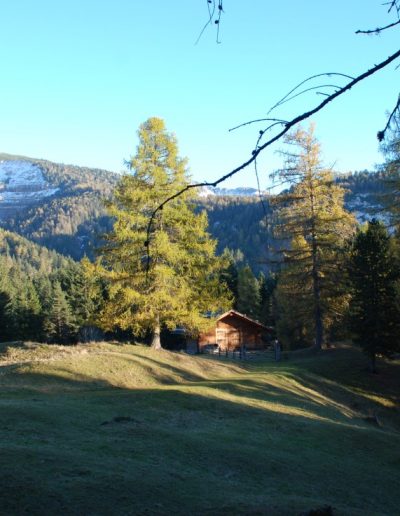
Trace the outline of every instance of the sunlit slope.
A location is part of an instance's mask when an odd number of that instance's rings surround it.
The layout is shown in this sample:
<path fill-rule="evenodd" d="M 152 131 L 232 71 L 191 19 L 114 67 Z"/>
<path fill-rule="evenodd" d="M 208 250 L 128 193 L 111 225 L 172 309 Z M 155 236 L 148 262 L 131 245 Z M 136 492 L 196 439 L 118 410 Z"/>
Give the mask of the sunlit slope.
<path fill-rule="evenodd" d="M 361 369 L 366 365 L 363 356 L 353 349 L 332 350 L 316 357 L 300 360 L 291 359 L 280 364 L 268 363 L 241 364 L 166 352 L 156 352 L 141 346 L 99 344 L 79 347 L 16 345 L 1 347 L 0 394 L 1 420 L 0 513 L 133 514 L 296 514 L 329 505 L 340 514 L 396 514 L 400 503 L 399 482 L 399 363 L 384 364 L 380 375 L 370 375 Z"/>

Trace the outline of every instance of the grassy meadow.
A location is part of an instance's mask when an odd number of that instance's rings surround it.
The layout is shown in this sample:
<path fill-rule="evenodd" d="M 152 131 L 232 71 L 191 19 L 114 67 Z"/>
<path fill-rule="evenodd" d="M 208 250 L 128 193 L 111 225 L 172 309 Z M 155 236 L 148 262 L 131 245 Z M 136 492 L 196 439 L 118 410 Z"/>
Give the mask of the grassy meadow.
<path fill-rule="evenodd" d="M 209 356 L 195 357 L 165 351 L 157 352 L 142 346 L 99 344 L 63 347 L 26 343 L 0 344 L 0 514 L 147 515 L 180 514 L 229 515 L 301 515 L 325 506 L 332 506 L 336 515 L 400 515 L 400 361 L 382 362 L 378 376 L 366 371 L 367 360 L 356 348 L 344 347 L 325 351 L 316 356 L 302 357 L 295 354 L 282 362 L 234 362 Z"/>

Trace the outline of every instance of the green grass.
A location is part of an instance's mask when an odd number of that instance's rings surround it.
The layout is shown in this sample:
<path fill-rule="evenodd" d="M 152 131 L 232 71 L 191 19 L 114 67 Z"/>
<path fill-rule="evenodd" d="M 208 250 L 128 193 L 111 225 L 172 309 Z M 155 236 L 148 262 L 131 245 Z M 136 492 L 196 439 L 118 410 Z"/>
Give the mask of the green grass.
<path fill-rule="evenodd" d="M 367 361 L 357 350 L 350 348 L 328 350 L 315 357 L 293 358 L 278 364 L 272 362 L 240 363 L 209 357 L 190 357 L 180 353 L 157 352 L 141 346 L 101 344 L 69 347 L 17 343 L 13 345 L 0 345 L 0 514 L 149 515 L 158 514 L 197 515 L 241 514 L 295 515 L 327 505 L 334 507 L 337 515 L 398 515 L 400 505 L 400 416 L 399 412 L 400 362 L 382 363 L 380 375 L 370 375 L 366 369 Z"/>

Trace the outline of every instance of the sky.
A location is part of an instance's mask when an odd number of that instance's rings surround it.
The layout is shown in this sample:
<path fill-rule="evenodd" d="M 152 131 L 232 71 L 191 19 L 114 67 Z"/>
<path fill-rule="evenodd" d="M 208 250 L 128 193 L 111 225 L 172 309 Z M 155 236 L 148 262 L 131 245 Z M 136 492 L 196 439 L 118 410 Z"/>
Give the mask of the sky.
<path fill-rule="evenodd" d="M 228 129 L 247 121 L 271 116 L 282 119 L 290 119 L 313 107 L 323 99 L 315 90 L 297 98 L 268 115 L 268 110 L 293 87 L 309 76 L 325 72 L 339 72 L 356 76 L 398 50 L 397 28 L 375 36 L 355 35 L 356 29 L 370 29 L 394 21 L 380 0 L 338 0 L 324 3 L 319 0 L 273 2 L 264 0 L 224 1 L 224 13 L 220 26 L 220 43 L 216 43 L 216 24 L 210 24 L 196 45 L 196 40 L 208 17 L 207 0 L 154 0 L 150 2 L 135 0 L 24 0 L 12 1 L 0 0 L 0 152 L 116 171 L 124 171 L 124 161 L 136 153 L 138 126 L 151 116 L 161 117 L 178 139 L 180 154 L 188 158 L 193 181 L 213 181 L 248 160 L 260 131 L 266 125 L 250 125 L 234 131 Z M 340 172 L 369 169 L 382 162 L 376 135 L 386 124 L 387 114 L 395 105 L 398 93 L 398 71 L 395 63 L 354 88 L 313 118 L 326 165 Z M 278 144 L 265 151 L 259 161 L 260 185 L 263 190 L 271 185 L 269 175 L 283 163 L 279 152 L 285 145 Z M 254 169 L 250 167 L 220 186 L 231 187 L 256 185 Z M 343 80 L 329 79 L 324 84 L 344 84 Z"/>

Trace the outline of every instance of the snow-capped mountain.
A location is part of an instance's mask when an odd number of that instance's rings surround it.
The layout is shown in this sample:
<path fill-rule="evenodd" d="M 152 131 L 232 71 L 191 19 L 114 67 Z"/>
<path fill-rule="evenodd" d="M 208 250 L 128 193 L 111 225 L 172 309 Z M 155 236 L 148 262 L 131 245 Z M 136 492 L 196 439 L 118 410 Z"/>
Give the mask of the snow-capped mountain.
<path fill-rule="evenodd" d="M 55 194 L 60 188 L 52 188 L 45 179 L 42 170 L 39 165 L 28 161 L 16 160 L 2 160 L 0 163 L 0 219 L 10 215 L 17 211 L 27 207 Z"/>
<path fill-rule="evenodd" d="M 352 195 L 350 199 L 345 204 L 346 209 L 354 214 L 358 223 L 363 224 L 375 218 L 384 223 L 387 227 L 391 227 L 391 219 L 390 215 L 384 208 L 384 204 L 380 198 L 379 200 L 379 195 L 371 195 L 371 193 L 357 193 Z"/>
<path fill-rule="evenodd" d="M 226 196 L 247 197 L 251 197 L 260 195 L 259 189 L 248 187 L 225 188 L 213 187 L 203 187 L 200 192 L 200 197 L 217 196 Z M 260 191 L 262 195 L 267 194 L 267 192 Z"/>
<path fill-rule="evenodd" d="M 0 227 L 77 259 L 89 253 L 88 247 L 102 234 L 110 229 L 111 223 L 107 215 L 103 200 L 110 197 L 120 177 L 118 174 L 103 170 L 52 162 L 45 160 L 0 153 Z"/>

